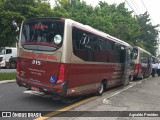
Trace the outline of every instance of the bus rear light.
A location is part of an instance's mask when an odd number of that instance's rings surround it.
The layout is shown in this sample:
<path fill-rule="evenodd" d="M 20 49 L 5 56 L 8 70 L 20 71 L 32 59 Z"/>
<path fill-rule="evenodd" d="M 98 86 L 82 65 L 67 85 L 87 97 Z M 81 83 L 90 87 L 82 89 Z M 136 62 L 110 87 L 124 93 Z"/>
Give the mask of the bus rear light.
<path fill-rule="evenodd" d="M 60 93 L 62 91 L 59 89 L 55 92 Z"/>
<path fill-rule="evenodd" d="M 135 64 L 134 72 L 137 73 L 138 73 L 139 69 L 139 64 Z"/>
<path fill-rule="evenodd" d="M 58 79 L 56 83 L 59 84 L 63 83 L 64 81 L 64 75 L 65 69 L 64 64 L 60 64 L 59 72 L 58 77 Z"/>
<path fill-rule="evenodd" d="M 138 69 L 137 71 L 136 69 L 134 73 L 138 73 Z"/>
<path fill-rule="evenodd" d="M 57 83 L 58 84 L 63 83 L 63 80 L 57 80 L 56 84 Z"/>

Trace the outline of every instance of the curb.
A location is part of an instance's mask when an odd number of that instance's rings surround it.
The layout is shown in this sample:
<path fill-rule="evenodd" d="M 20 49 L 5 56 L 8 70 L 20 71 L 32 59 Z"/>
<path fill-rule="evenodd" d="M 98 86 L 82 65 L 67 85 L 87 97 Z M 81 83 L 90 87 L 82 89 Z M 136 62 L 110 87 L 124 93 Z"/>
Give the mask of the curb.
<path fill-rule="evenodd" d="M 6 80 L 0 81 L 0 84 L 9 83 L 15 82 L 17 80 L 13 79 L 15 80 Z"/>

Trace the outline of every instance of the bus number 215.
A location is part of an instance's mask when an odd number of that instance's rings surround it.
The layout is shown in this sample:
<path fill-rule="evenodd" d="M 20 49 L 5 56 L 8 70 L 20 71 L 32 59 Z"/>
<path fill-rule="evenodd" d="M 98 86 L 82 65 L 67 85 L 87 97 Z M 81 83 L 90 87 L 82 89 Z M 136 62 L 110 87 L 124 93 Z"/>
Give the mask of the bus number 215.
<path fill-rule="evenodd" d="M 41 61 L 36 60 L 32 60 L 32 64 L 37 65 L 41 65 Z"/>

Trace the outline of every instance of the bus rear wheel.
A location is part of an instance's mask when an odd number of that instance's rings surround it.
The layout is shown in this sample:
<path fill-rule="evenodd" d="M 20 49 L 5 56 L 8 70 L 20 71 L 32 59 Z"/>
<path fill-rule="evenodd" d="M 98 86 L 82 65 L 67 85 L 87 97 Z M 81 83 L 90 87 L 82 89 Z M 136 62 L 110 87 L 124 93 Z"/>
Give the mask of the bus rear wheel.
<path fill-rule="evenodd" d="M 133 81 L 134 77 L 132 75 L 130 76 L 129 77 L 129 81 Z"/>
<path fill-rule="evenodd" d="M 144 79 L 144 75 L 143 75 L 138 79 L 143 80 Z"/>
<path fill-rule="evenodd" d="M 104 83 L 102 82 L 101 81 L 99 89 L 96 93 L 97 96 L 101 96 L 103 94 L 104 90 Z"/>

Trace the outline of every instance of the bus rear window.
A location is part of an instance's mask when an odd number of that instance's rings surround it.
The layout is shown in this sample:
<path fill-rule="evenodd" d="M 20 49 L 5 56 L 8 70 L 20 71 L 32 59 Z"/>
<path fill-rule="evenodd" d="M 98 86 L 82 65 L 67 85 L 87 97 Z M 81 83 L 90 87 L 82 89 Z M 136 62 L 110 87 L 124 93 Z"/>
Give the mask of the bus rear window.
<path fill-rule="evenodd" d="M 22 26 L 21 41 L 22 46 L 26 49 L 36 50 L 43 51 L 54 51 L 58 49 L 62 46 L 64 30 L 64 21 L 49 19 L 44 19 L 40 18 L 42 19 L 34 19 L 26 20 L 23 24 Z"/>
<path fill-rule="evenodd" d="M 133 50 L 134 54 L 134 59 L 137 59 L 138 55 L 138 50 L 134 48 Z"/>

